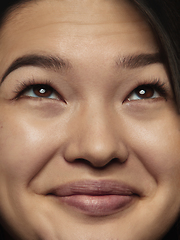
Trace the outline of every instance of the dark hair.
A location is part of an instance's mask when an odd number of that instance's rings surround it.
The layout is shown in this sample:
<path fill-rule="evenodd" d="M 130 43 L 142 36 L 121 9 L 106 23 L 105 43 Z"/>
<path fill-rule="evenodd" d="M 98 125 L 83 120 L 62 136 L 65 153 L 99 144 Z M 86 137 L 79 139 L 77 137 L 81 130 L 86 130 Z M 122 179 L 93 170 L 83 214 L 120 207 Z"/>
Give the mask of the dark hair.
<path fill-rule="evenodd" d="M 164 51 L 170 76 L 172 86 L 179 113 L 180 113 L 180 1 L 178 0 L 133 0 L 133 1 L 143 13 L 149 21 L 155 33 L 159 39 L 162 47 Z"/>
<path fill-rule="evenodd" d="M 151 25 L 153 30 L 160 42 L 163 49 L 164 54 L 168 68 L 171 82 L 174 93 L 175 99 L 177 105 L 177 109 L 180 114 L 180 0 L 131 0 L 140 10 L 145 16 L 148 20 Z M 6 20 L 6 18 L 10 12 L 17 8 L 21 5 L 28 2 L 35 1 L 37 0 L 7 0 L 0 3 L 0 27 Z M 180 220 L 178 220 L 162 240 L 180 240 Z"/>

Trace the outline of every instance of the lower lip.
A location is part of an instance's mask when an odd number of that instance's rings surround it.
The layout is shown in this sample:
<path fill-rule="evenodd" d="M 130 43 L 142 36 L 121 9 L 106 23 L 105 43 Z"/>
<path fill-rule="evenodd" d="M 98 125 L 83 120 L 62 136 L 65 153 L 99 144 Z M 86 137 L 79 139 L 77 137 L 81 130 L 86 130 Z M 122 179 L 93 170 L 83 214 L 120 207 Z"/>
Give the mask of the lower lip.
<path fill-rule="evenodd" d="M 134 195 L 102 195 L 98 196 L 84 195 L 71 195 L 73 196 L 57 197 L 60 201 L 61 201 L 68 205 L 76 208 L 76 209 L 81 211 L 86 214 L 93 216 L 103 216 L 110 215 L 118 211 L 122 210 L 130 205 L 134 198 Z"/>

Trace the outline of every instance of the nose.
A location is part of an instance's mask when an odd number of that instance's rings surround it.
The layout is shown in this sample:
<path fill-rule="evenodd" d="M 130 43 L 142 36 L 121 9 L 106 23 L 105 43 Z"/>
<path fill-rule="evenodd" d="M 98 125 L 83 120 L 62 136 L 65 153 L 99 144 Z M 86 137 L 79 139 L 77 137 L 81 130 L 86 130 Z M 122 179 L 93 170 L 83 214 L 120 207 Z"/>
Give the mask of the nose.
<path fill-rule="evenodd" d="M 128 151 L 125 144 L 123 140 L 123 132 L 121 128 L 120 124 L 115 117 L 114 117 L 106 111 L 83 111 L 80 116 L 76 118 L 73 125 L 73 129 L 71 132 L 67 146 L 65 152 L 65 157 L 66 161 L 70 162 L 74 162 L 77 160 L 88 162 L 94 167 L 104 167 L 113 160 L 119 161 L 120 163 L 124 163 L 128 157 Z"/>

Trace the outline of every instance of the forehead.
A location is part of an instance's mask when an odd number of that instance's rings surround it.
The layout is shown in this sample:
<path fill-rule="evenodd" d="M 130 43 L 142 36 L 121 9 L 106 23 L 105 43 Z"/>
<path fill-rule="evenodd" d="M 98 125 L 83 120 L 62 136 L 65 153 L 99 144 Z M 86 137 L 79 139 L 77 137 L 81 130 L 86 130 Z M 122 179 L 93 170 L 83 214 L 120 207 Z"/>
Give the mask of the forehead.
<path fill-rule="evenodd" d="M 132 18 L 135 21 L 142 21 L 142 16 L 135 6 L 132 0 L 82 0 L 84 1 L 78 0 L 32 0 L 15 7 L 13 11 L 11 11 L 10 18 L 14 23 L 19 20 L 18 24 L 24 25 L 28 21 L 32 20 L 36 20 L 36 26 L 41 25 L 41 23 L 51 23 L 61 21 L 65 23 L 84 24 L 101 24 L 119 22 L 126 24 L 132 22 Z M 33 18 L 31 17 L 33 13 Z"/>
<path fill-rule="evenodd" d="M 46 51 L 55 52 L 59 51 L 71 57 L 74 55 L 81 57 L 80 52 L 87 53 L 89 57 L 95 54 L 98 56 L 98 52 L 105 54 L 104 49 L 106 46 L 106 54 L 112 54 L 112 48 L 114 56 L 118 52 L 122 53 L 122 55 L 142 52 L 145 53 L 153 53 L 158 51 L 158 46 L 150 27 L 142 15 L 130 1 L 126 0 L 86 0 L 82 1 L 76 0 L 40 0 L 27 3 L 16 9 L 10 15 L 8 20 L 1 30 L 0 50 L 2 54 L 0 60 L 2 63 L 10 61 L 9 58 L 16 58 L 20 55 L 39 51 L 43 52 Z M 11 56 L 6 55 L 10 52 Z"/>

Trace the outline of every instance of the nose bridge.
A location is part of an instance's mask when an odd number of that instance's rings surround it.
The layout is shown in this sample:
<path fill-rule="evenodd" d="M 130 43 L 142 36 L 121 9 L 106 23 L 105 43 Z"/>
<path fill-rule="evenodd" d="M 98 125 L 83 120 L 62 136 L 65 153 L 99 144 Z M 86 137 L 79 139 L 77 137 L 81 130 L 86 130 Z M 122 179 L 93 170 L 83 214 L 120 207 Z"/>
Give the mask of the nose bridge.
<path fill-rule="evenodd" d="M 114 120 L 115 118 L 114 112 L 107 108 L 109 107 L 100 101 L 97 105 L 91 103 L 80 111 L 78 119 L 79 119 L 75 129 L 74 136 L 74 142 L 72 139 L 72 145 L 69 150 L 69 152 L 71 148 L 71 161 L 79 158 L 84 159 L 88 161 L 93 165 L 99 167 L 104 166 L 109 163 L 112 159 L 117 158 L 121 161 L 125 161 L 127 157 L 127 153 L 124 147 L 122 147 L 122 140 L 120 144 L 120 135 L 116 132 L 117 127 Z M 74 151 L 74 156 L 72 155 Z"/>
<path fill-rule="evenodd" d="M 113 128 L 114 128 L 113 121 L 113 117 L 108 116 L 104 108 L 98 108 L 85 112 L 82 124 L 85 135 L 81 136 L 82 138 L 82 144 L 86 150 L 88 155 L 93 155 L 98 159 L 109 158 L 113 157 L 113 153 L 115 150 L 115 138 Z"/>

